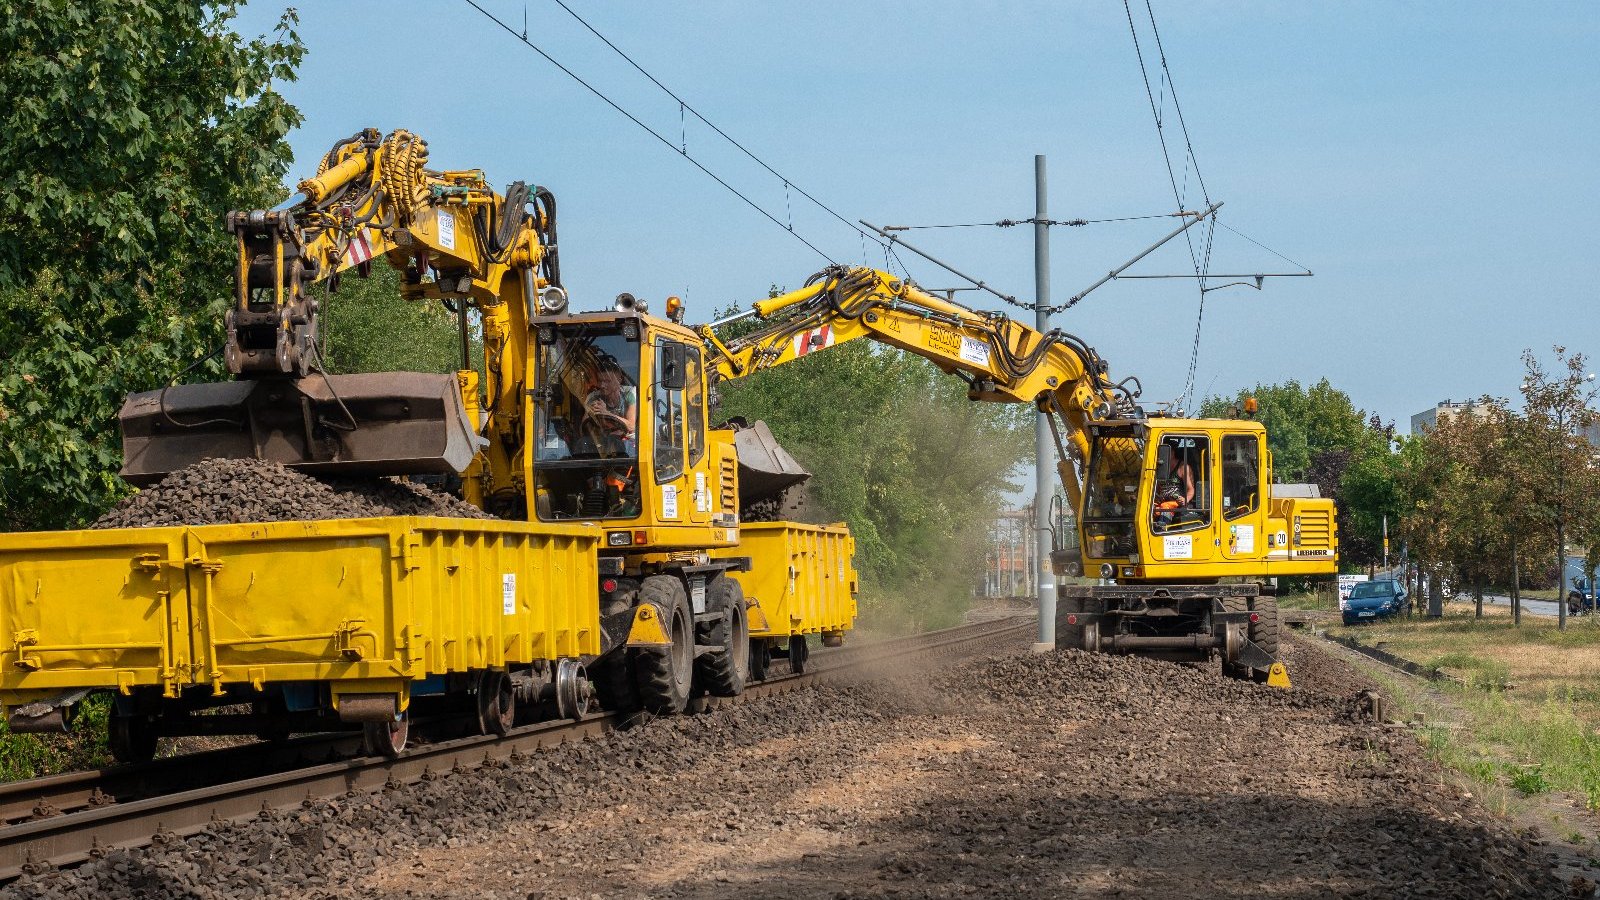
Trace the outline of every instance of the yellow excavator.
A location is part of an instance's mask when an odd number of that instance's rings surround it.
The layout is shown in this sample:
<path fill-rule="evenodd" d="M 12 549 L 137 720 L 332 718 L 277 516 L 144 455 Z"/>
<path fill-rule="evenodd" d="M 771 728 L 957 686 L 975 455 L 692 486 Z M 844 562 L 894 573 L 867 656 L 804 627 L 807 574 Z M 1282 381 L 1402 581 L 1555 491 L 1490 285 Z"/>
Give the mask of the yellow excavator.
<path fill-rule="evenodd" d="M 1101 583 L 1063 589 L 1061 643 L 1098 651 L 1138 652 L 1184 659 L 1220 658 L 1228 672 L 1264 678 L 1277 656 L 1278 613 L 1263 578 L 1335 572 L 1336 542 L 1332 501 L 1275 496 L 1264 428 L 1253 420 L 1190 420 L 1147 414 L 1139 407 L 1137 380 L 1112 381 L 1106 364 L 1084 340 L 1058 331 L 1043 334 L 1003 315 L 970 309 L 869 268 L 827 268 L 794 292 L 761 300 L 736 316 L 692 329 L 676 297 L 654 316 L 645 302 L 623 293 L 605 311 L 569 313 L 556 255 L 555 201 L 548 191 L 515 183 L 502 195 L 489 188 L 480 171 L 429 171 L 426 143 L 410 133 L 367 130 L 335 146 L 290 202 L 277 210 L 230 214 L 239 249 L 238 290 L 227 320 L 230 383 L 177 386 L 130 397 L 122 412 L 127 478 L 142 483 L 209 456 L 255 457 L 318 473 L 458 477 L 461 496 L 501 517 L 553 523 L 595 522 L 605 531 L 600 562 L 603 653 L 591 668 L 608 703 L 681 710 L 696 681 L 733 694 L 776 653 L 803 668 L 807 632 L 837 643 L 849 621 L 773 622 L 742 591 L 758 574 L 740 544 L 752 508 L 809 477 L 761 425 L 715 424 L 710 417 L 708 388 L 863 337 L 916 354 L 967 382 L 972 400 L 1033 404 L 1050 417 L 1077 540 L 1062 527 L 1052 564 L 1058 574 L 1097 574 Z M 381 373 L 334 376 L 321 371 L 317 331 L 318 301 L 305 288 L 381 258 L 405 272 L 405 297 L 447 303 L 460 317 L 464 365 L 455 375 Z M 470 309 L 478 313 L 485 382 L 481 387 L 468 357 Z M 754 318 L 755 330 L 724 339 L 728 324 Z"/>
<path fill-rule="evenodd" d="M 868 268 L 835 268 L 816 274 L 799 290 L 755 302 L 746 310 L 698 330 L 712 354 L 713 379 L 740 378 L 863 337 L 915 354 L 967 382 L 971 401 L 1035 404 L 1048 418 L 1058 451 L 1057 470 L 1077 527 L 1058 526 L 1051 564 L 1057 576 L 1098 576 L 1099 584 L 1060 587 L 1058 646 L 1187 660 L 1220 658 L 1226 673 L 1265 681 L 1272 677 L 1279 649 L 1276 599 L 1263 582 L 1274 577 L 1336 573 L 1337 539 L 1332 500 L 1276 494 L 1264 426 L 1251 419 L 1187 419 L 1147 413 L 1138 404 L 1138 380 L 1112 381 L 1107 365 L 1084 340 L 1060 331 L 1043 333 L 998 313 L 976 311 L 922 290 L 910 281 Z M 762 327 L 725 342 L 718 338 L 718 327 L 754 318 Z"/>

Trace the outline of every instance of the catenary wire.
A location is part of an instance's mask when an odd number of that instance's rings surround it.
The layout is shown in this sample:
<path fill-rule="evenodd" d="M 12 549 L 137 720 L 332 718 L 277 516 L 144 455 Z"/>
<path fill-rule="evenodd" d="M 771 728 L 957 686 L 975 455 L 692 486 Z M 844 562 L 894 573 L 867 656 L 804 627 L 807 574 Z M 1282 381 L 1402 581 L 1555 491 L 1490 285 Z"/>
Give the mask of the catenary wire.
<path fill-rule="evenodd" d="M 1055 226 L 1081 227 L 1085 225 L 1166 218 L 1170 218 L 1173 214 L 1166 213 L 1162 214 L 1095 219 L 1041 220 L 1035 218 L 1019 219 L 1006 219 L 990 222 L 896 226 L 885 226 L 885 230 L 893 231 L 982 227 L 992 227 L 1007 228 L 1021 225 L 1040 224 Z"/>
<path fill-rule="evenodd" d="M 780 219 L 727 182 L 690 154 L 624 108 L 521 34 L 473 0 L 464 0 L 467 4 L 524 44 L 614 109 L 684 158 L 709 177 L 780 228 L 791 235 L 831 263 L 837 263 L 832 257 L 798 232 L 788 227 Z"/>
<path fill-rule="evenodd" d="M 1306 266 L 1286 256 L 1243 233 L 1223 223 L 1219 223 L 1222 227 L 1266 251 L 1293 265 L 1310 273 L 1311 270 Z"/>
<path fill-rule="evenodd" d="M 644 68 L 562 0 L 553 0 L 568 14 L 631 66 L 680 105 L 680 119 L 684 111 L 694 116 L 713 131 L 773 176 L 783 182 L 787 192 L 790 188 L 828 214 L 867 239 L 869 235 L 853 222 L 796 184 L 723 130 Z"/>
<path fill-rule="evenodd" d="M 1191 162 L 1204 199 L 1209 204 L 1209 195 L 1198 166 L 1178 102 L 1171 75 L 1159 37 L 1150 0 L 1146 0 L 1146 6 L 1156 38 L 1159 59 L 1166 86 L 1171 90 L 1184 136 L 1186 153 L 1185 184 L 1180 188 L 1166 140 L 1162 115 L 1151 86 L 1129 0 L 1123 0 L 1126 17 L 1156 128 L 1161 149 L 1176 203 L 1182 210 L 1187 186 L 1187 173 Z M 1211 243 L 1214 236 L 1216 216 L 1208 226 L 1204 266 L 1192 236 L 1186 231 L 1184 235 L 1196 276 L 1199 293 L 1195 334 L 1183 397 L 1186 406 L 1192 397 L 1203 321 L 1206 279 L 1209 267 Z"/>

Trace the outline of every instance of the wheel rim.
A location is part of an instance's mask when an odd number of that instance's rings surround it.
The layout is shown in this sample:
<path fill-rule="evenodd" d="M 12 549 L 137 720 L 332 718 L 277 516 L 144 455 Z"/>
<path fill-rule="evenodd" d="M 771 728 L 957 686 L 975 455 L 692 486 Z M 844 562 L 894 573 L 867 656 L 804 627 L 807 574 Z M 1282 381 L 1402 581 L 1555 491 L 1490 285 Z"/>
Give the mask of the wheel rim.
<path fill-rule="evenodd" d="M 577 719 L 587 714 L 589 703 L 588 677 L 585 668 L 574 659 L 563 659 L 558 663 L 555 684 L 556 692 L 557 715 L 562 718 Z"/>
<path fill-rule="evenodd" d="M 506 673 L 500 673 L 496 691 L 497 733 L 504 734 L 512 728 L 515 722 L 516 712 L 516 699 L 511 679 Z"/>
<path fill-rule="evenodd" d="M 502 735 L 508 732 L 514 724 L 516 709 L 515 697 L 511 681 L 506 673 L 493 670 L 485 670 L 480 673 L 477 694 L 477 710 L 480 733 Z"/>
<path fill-rule="evenodd" d="M 732 656 L 732 665 L 740 680 L 748 679 L 751 668 L 751 656 L 748 629 L 747 612 L 741 607 L 735 606 L 732 610 L 733 623 L 730 652 Z"/>
<path fill-rule="evenodd" d="M 672 678 L 686 697 L 689 690 L 692 674 L 694 655 L 694 643 L 689 618 L 681 607 L 674 612 L 671 638 L 673 643 L 670 651 L 673 667 Z"/>
<path fill-rule="evenodd" d="M 365 726 L 365 735 L 369 750 L 376 754 L 392 758 L 403 752 L 407 744 L 409 732 L 409 715 L 403 711 L 395 721 L 370 723 Z"/>

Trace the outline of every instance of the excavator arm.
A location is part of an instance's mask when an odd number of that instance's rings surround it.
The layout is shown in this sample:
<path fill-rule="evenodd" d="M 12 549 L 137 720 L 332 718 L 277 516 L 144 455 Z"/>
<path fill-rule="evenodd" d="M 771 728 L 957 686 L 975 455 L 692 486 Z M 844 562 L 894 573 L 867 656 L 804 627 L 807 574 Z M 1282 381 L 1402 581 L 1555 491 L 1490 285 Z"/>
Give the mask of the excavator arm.
<path fill-rule="evenodd" d="M 1001 314 L 977 311 L 923 291 L 912 282 L 868 267 L 831 267 L 811 277 L 803 288 L 753 303 L 751 309 L 698 329 L 711 351 L 717 380 L 740 378 L 864 337 L 927 358 L 942 370 L 965 380 L 972 400 L 1034 404 L 1048 416 L 1056 437 L 1059 475 L 1075 509 L 1081 504 L 1081 485 L 1075 465 L 1088 457 L 1090 430 L 1093 424 L 1137 417 L 1137 388 L 1110 382 L 1105 362 L 1082 340 L 1058 330 L 1043 333 Z M 752 319 L 760 324 L 757 329 L 723 341 L 716 332 L 738 321 Z"/>
<path fill-rule="evenodd" d="M 462 472 L 486 446 L 492 473 L 508 483 L 514 478 L 511 457 L 519 446 L 529 362 L 526 337 L 528 316 L 565 305 L 555 248 L 555 203 L 549 191 L 514 181 L 502 195 L 491 188 L 480 170 L 437 171 L 427 168 L 428 143 L 410 132 L 367 129 L 335 144 L 290 200 L 276 209 L 231 212 L 226 224 L 238 247 L 234 294 L 225 317 L 225 362 L 235 382 L 178 386 L 131 396 L 122 410 L 126 479 L 143 484 L 207 456 L 263 458 L 310 471 L 334 474 L 405 474 Z M 317 328 L 323 301 L 306 288 L 323 281 L 333 294 L 344 272 L 364 274 L 380 258 L 404 273 L 401 294 L 409 300 L 442 302 L 460 317 L 462 369 L 454 374 L 387 373 L 335 376 L 324 372 Z M 489 416 L 480 414 L 478 377 L 469 359 L 469 308 L 480 312 Z"/>

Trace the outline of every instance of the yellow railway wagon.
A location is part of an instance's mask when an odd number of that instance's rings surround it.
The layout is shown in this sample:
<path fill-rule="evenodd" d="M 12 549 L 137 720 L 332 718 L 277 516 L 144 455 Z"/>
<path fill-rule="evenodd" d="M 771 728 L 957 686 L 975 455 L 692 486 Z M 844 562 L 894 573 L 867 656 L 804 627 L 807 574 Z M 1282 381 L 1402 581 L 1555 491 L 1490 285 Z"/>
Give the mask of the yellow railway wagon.
<path fill-rule="evenodd" d="M 756 600 L 749 625 L 752 642 L 752 668 L 759 678 L 771 653 L 785 654 L 780 645 L 786 642 L 792 667 L 803 670 L 807 635 L 820 635 L 824 645 L 837 646 L 853 626 L 857 613 L 858 575 L 853 562 L 854 540 L 844 523 L 822 526 L 780 521 L 740 524 L 739 546 L 711 551 L 715 558 L 748 557 L 752 561 L 748 571 L 729 572 L 739 583 L 746 597 Z"/>
<path fill-rule="evenodd" d="M 190 708 L 194 697 L 264 698 L 303 713 L 319 705 L 353 721 L 401 718 L 413 693 L 440 693 L 440 677 L 499 672 L 536 664 L 540 673 L 600 652 L 596 550 L 601 532 L 590 526 L 422 517 L 385 518 L 31 533 L 0 535 L 0 697 L 13 723 L 64 708 L 87 690 L 108 690 L 118 696 L 118 710 Z M 277 685 L 297 686 L 289 702 L 272 691 Z M 365 712 L 340 708 L 355 698 L 369 705 Z"/>

